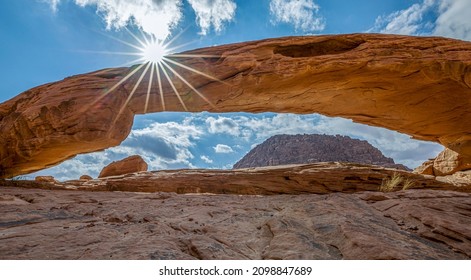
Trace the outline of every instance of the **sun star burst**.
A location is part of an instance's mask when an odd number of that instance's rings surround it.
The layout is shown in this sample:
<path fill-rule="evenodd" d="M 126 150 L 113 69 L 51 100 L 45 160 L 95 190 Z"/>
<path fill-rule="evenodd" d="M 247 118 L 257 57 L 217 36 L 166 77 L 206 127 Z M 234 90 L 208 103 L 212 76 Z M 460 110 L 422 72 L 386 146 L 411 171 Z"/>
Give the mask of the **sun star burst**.
<path fill-rule="evenodd" d="M 168 51 L 162 43 L 157 41 L 146 42 L 142 49 L 141 57 L 145 62 L 149 62 L 154 63 L 156 64 L 161 62 L 166 55 L 168 55 Z"/>
<path fill-rule="evenodd" d="M 135 49 L 137 52 L 97 52 L 100 53 L 135 56 L 139 58 L 129 63 L 142 63 L 134 69 L 110 88 L 101 93 L 92 103 L 88 108 L 92 107 L 108 95 L 135 75 L 139 75 L 137 80 L 128 96 L 114 120 L 113 125 L 116 123 L 127 105 L 138 90 L 138 88 L 143 81 L 147 81 L 145 103 L 143 109 L 144 113 L 148 113 L 151 106 L 156 107 L 149 102 L 151 94 L 157 93 L 160 97 L 162 111 L 166 110 L 164 97 L 163 82 L 164 78 L 173 91 L 179 102 L 185 111 L 189 110 L 170 75 L 178 79 L 211 107 L 215 109 L 215 105 L 198 89 L 187 80 L 183 75 L 178 73 L 178 68 L 182 68 L 185 70 L 204 77 L 208 79 L 223 83 L 224 82 L 208 74 L 180 62 L 178 62 L 179 58 L 189 58 L 194 59 L 210 57 L 215 57 L 219 58 L 220 56 L 197 54 L 174 54 L 174 51 L 186 45 L 186 44 L 174 47 L 168 47 L 181 33 L 168 42 L 159 41 L 154 37 L 149 38 L 142 32 L 142 39 L 127 29 L 126 29 L 132 37 L 139 43 L 135 44 L 112 37 L 110 37 L 122 43 Z M 156 88 L 153 86 L 153 82 L 157 83 L 157 91 L 153 92 Z M 149 73 L 147 79 L 144 77 Z M 85 106 L 84 112 L 87 110 Z"/>

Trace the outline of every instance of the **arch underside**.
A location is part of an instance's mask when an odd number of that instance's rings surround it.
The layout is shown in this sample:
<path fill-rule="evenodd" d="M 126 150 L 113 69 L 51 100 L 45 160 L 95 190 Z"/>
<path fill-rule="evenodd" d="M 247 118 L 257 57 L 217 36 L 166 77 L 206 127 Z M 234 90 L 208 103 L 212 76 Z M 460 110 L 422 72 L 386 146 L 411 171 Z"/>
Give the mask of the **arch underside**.
<path fill-rule="evenodd" d="M 0 125 L 1 131 L 0 166 L 4 178 L 33 172 L 59 163 L 77 154 L 97 151 L 120 144 L 130 132 L 134 115 L 162 111 L 174 111 L 245 112 L 316 113 L 347 118 L 357 122 L 386 128 L 408 134 L 417 139 L 437 142 L 471 159 L 471 43 L 435 37 L 417 37 L 369 34 L 345 35 L 279 38 L 193 50 L 171 58 L 168 63 L 177 74 L 165 66 L 169 81 L 161 70 L 160 87 L 156 74 L 152 78 L 145 65 L 126 68 L 113 68 L 67 78 L 61 81 L 33 88 L 0 105 Z"/>

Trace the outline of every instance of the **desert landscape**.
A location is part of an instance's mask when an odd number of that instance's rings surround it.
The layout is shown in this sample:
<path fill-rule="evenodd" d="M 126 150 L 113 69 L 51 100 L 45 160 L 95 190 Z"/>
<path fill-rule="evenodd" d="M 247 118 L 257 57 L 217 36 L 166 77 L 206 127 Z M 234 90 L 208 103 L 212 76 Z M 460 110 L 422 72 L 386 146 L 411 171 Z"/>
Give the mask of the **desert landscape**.
<path fill-rule="evenodd" d="M 361 32 L 348 34 L 289 36 L 217 45 L 174 53 L 145 49 L 143 60 L 128 67 L 114 67 L 71 76 L 31 88 L 0 104 L 0 259 L 129 259 L 150 260 L 198 259 L 202 260 L 245 259 L 259 260 L 304 259 L 420 259 L 460 260 L 471 258 L 471 98 L 471 42 L 438 36 L 397 35 Z M 100 152 L 118 146 L 132 134 L 135 116 L 168 111 L 174 112 L 245 113 L 287 113 L 303 115 L 316 113 L 331 117 L 339 117 L 405 134 L 414 139 L 441 144 L 444 150 L 413 169 L 385 155 L 370 142 L 343 135 L 310 133 L 275 134 L 254 146 L 228 168 L 203 168 L 189 164 L 189 168 L 155 168 L 155 163 L 149 161 L 145 150 L 102 166 L 98 176 L 85 173 L 75 178 L 60 180 L 44 172 L 81 154 Z M 215 153 L 230 154 L 237 148 L 219 144 L 213 148 Z M 207 164 L 213 159 L 200 156 Z"/>
<path fill-rule="evenodd" d="M 222 83 L 209 83 L 188 74 L 188 79 L 211 99 L 218 111 L 231 110 L 257 111 L 278 109 L 299 113 L 314 112 L 345 116 L 357 121 L 381 125 L 410 133 L 415 137 L 439 142 L 449 148 L 413 173 L 386 161 L 389 167 L 349 163 L 316 163 L 267 167 L 254 167 L 231 170 L 184 170 L 148 172 L 146 166 L 131 158 L 96 179 L 86 178 L 58 183 L 54 178 L 38 177 L 35 181 L 5 180 L 1 191 L 2 223 L 2 258 L 45 258 L 190 259 L 465 259 L 470 257 L 471 233 L 467 225 L 471 220 L 470 174 L 469 147 L 470 100 L 461 97 L 471 94 L 467 70 L 471 60 L 471 44 L 447 39 L 358 34 L 341 36 L 323 36 L 279 39 L 194 51 L 215 54 L 218 60 L 185 59 L 184 63 L 205 68 L 220 77 Z M 137 91 L 131 96 L 124 81 L 112 98 L 101 99 L 99 112 L 84 113 L 81 109 L 92 102 L 106 84 L 114 84 L 132 68 L 106 70 L 70 78 L 30 90 L 1 105 L 3 134 L 2 163 L 3 177 L 30 172 L 58 162 L 81 152 L 88 152 L 117 144 L 129 131 L 134 113 L 139 113 L 146 93 Z M 461 90 L 448 92 L 444 102 L 434 104 L 428 96 L 445 88 Z M 105 125 L 120 109 L 127 96 L 130 101 L 117 125 Z M 406 190 L 404 179 L 388 190 L 381 189 L 385 181 L 399 176 L 410 179 Z M 278 102 L 270 102 L 270 86 L 284 93 Z M 169 84 L 164 85 L 168 107 L 174 106 Z M 205 103 L 192 103 L 192 110 L 212 110 Z M 298 154 L 312 156 L 305 143 L 297 147 Z M 335 77 L 349 77 L 340 92 Z M 335 149 L 320 148 L 333 159 L 339 156 Z M 358 98 L 357 106 L 346 106 L 346 99 Z M 390 50 L 393 43 L 402 46 L 394 48 L 394 61 Z M 361 163 L 361 155 L 353 155 L 351 159 Z M 265 152 L 264 157 L 274 157 L 273 152 Z M 367 150 L 362 154 L 371 156 L 374 152 Z M 410 82 L 392 83 L 400 79 Z M 367 90 L 359 84 L 369 84 Z M 374 62 L 363 58 L 374 57 Z M 289 142 L 280 147 L 291 147 Z"/>

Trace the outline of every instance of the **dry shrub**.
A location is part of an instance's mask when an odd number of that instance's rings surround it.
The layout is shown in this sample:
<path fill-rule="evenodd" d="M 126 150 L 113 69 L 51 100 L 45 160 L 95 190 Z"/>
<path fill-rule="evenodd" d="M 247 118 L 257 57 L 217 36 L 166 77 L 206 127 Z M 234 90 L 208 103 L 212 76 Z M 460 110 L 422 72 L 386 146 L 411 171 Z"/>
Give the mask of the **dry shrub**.
<path fill-rule="evenodd" d="M 405 178 L 398 173 L 395 172 L 392 176 L 384 179 L 379 189 L 380 191 L 385 192 L 391 192 L 396 190 L 400 188 L 400 185 L 402 185 L 402 190 L 406 190 L 415 185 L 415 181 L 409 178 Z"/>

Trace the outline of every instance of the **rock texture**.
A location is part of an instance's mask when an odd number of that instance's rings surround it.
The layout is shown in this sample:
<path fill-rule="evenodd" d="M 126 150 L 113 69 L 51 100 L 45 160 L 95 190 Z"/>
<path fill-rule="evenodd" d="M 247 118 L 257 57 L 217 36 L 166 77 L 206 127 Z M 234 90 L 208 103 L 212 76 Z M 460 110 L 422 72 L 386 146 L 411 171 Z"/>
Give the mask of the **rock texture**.
<path fill-rule="evenodd" d="M 0 168 L 4 178 L 32 172 L 61 162 L 77 154 L 95 151 L 117 145 L 129 135 L 134 115 L 165 110 L 182 111 L 181 99 L 189 111 L 232 112 L 266 112 L 317 113 L 348 118 L 361 123 L 388 128 L 408 134 L 418 139 L 438 142 L 467 158 L 471 158 L 471 42 L 434 37 L 416 37 L 370 34 L 352 34 L 270 39 L 194 50 L 180 55 L 169 56 L 175 63 L 169 62 L 192 87 L 191 88 L 170 70 L 169 76 L 180 96 L 176 96 L 171 85 L 163 78 L 161 99 L 157 82 L 153 83 L 148 95 L 149 75 L 144 75 L 140 86 L 135 86 L 146 66 L 109 69 L 72 77 L 31 89 L 0 105 Z M 191 68 L 215 77 L 220 83 L 191 70 Z"/>
<path fill-rule="evenodd" d="M 105 177 L 121 175 L 138 172 L 147 171 L 148 166 L 146 162 L 138 155 L 135 155 L 128 157 L 119 161 L 115 161 L 103 168 L 98 177 L 101 178 Z"/>
<path fill-rule="evenodd" d="M 135 192 L 173 192 L 181 194 L 190 193 L 232 194 L 245 195 L 303 194 L 307 193 L 324 194 L 335 192 L 352 193 L 362 191 L 378 191 L 384 179 L 390 178 L 396 173 L 414 183 L 410 188 L 444 190 L 471 192 L 471 186 L 456 186 L 446 182 L 438 181 L 430 176 L 424 176 L 402 171 L 374 166 L 344 163 L 316 163 L 318 164 L 280 166 L 230 170 L 209 170 L 199 169 L 144 172 L 96 179 L 87 181 L 79 180 L 74 180 L 62 182 L 38 184 L 34 182 L 17 180 L 4 180 L 3 185 L 54 190 L 122 191 Z M 399 185 L 400 190 L 404 185 Z"/>
<path fill-rule="evenodd" d="M 86 181 L 94 179 L 90 176 L 88 175 L 83 175 L 81 176 L 80 176 L 79 180 L 86 180 Z"/>
<path fill-rule="evenodd" d="M 35 179 L 36 182 L 40 182 L 55 183 L 57 182 L 53 176 L 36 176 Z"/>
<path fill-rule="evenodd" d="M 453 174 L 459 171 L 471 170 L 471 161 L 459 154 L 449 149 L 445 149 L 434 159 L 425 162 L 419 167 L 415 169 L 416 173 L 427 175 L 441 176 L 445 176 Z"/>
<path fill-rule="evenodd" d="M 367 192 L 352 194 L 249 196 L 225 195 L 180 195 L 173 193 L 144 193 L 55 191 L 0 187 L 0 259 L 471 259 L 471 194 L 448 191 L 412 190 L 391 193 Z"/>
<path fill-rule="evenodd" d="M 405 170 L 411 170 L 403 165 L 395 163 L 393 159 L 385 157 L 381 152 L 366 141 L 355 139 L 346 136 L 316 135 L 305 135 L 279 135 L 273 136 L 254 148 L 235 164 L 233 168 L 243 168 L 292 164 L 300 164 L 320 162 L 349 162 L 363 164 L 375 165 L 400 169 Z"/>

